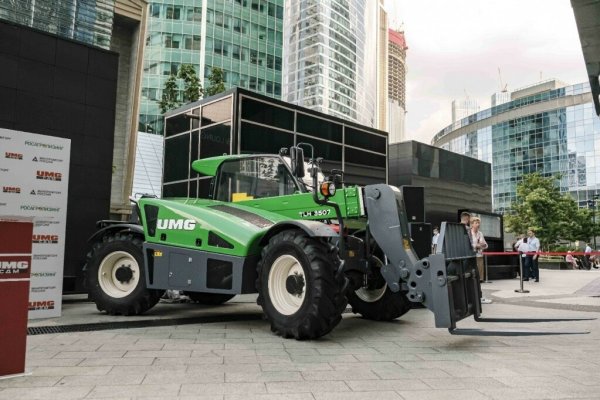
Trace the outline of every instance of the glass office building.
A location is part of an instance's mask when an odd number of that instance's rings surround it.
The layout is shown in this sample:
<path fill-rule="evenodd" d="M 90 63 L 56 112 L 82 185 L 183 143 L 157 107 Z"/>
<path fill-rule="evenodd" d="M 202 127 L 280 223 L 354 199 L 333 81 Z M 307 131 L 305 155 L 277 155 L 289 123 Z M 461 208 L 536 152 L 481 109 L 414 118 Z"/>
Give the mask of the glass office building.
<path fill-rule="evenodd" d="M 144 57 L 144 74 L 142 84 L 140 116 L 140 131 L 163 133 L 162 116 L 158 105 L 166 79 L 172 74 L 176 74 L 181 64 L 193 64 L 205 87 L 212 67 L 223 68 L 226 88 L 243 87 L 276 98 L 281 96 L 281 84 L 283 29 L 283 0 L 191 0 L 185 1 L 164 0 L 151 2 L 147 30 L 146 51 Z"/>
<path fill-rule="evenodd" d="M 376 126 L 377 66 L 377 32 L 379 5 L 379 1 L 351 0 L 286 0 L 285 6 L 284 29 L 286 62 L 284 68 L 284 78 L 283 100 L 342 118 L 352 120 L 367 126 Z"/>
<path fill-rule="evenodd" d="M 600 119 L 595 113 L 589 84 L 585 83 L 547 90 L 548 84 L 541 83 L 522 90 L 523 96 L 516 99 L 513 92 L 512 101 L 479 112 L 462 119 L 440 131 L 432 140 L 432 145 L 492 163 L 493 208 L 495 212 L 505 212 L 516 199 L 516 187 L 524 175 L 536 171 L 545 176 L 561 175 L 560 190 L 573 196 L 580 206 L 587 206 L 587 201 L 600 191 Z M 544 91 L 535 91 L 539 87 L 544 87 Z"/>
<path fill-rule="evenodd" d="M 287 148 L 300 142 L 313 144 L 316 157 L 323 157 L 322 167 L 325 173 L 334 168 L 344 170 L 344 181 L 349 184 L 366 184 L 387 182 L 387 156 L 388 142 L 387 133 L 301 107 L 273 99 L 250 91 L 237 88 L 213 97 L 198 101 L 167 113 L 165 119 L 164 166 L 162 196 L 167 197 L 208 197 L 211 177 L 202 176 L 191 169 L 191 163 L 197 159 L 228 154 L 278 153 L 281 148 Z M 189 118 L 190 113 L 197 117 Z"/>
<path fill-rule="evenodd" d="M 31 27 L 66 38 L 72 39 L 106 49 L 110 48 L 113 24 L 115 0 L 1 0 L 0 5 L 0 19 Z"/>

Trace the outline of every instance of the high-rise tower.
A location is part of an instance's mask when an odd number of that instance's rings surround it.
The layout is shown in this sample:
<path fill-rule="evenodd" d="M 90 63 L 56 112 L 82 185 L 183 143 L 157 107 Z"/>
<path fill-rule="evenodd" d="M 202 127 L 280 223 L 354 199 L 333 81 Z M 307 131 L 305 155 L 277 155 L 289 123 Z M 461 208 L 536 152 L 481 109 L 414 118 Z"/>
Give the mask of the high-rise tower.
<path fill-rule="evenodd" d="M 283 0 L 230 0 L 225 2 L 221 0 L 191 0 L 175 2 L 171 0 L 154 0 L 150 4 L 142 87 L 140 119 L 140 131 L 163 133 L 162 114 L 158 106 L 166 79 L 172 74 L 176 74 L 180 65 L 189 64 L 194 66 L 203 86 L 207 86 L 207 78 L 212 67 L 220 67 L 224 72 L 225 88 L 238 86 L 277 98 L 281 98 L 281 86 L 283 19 Z"/>
<path fill-rule="evenodd" d="M 407 47 L 404 33 L 390 29 L 389 31 L 388 86 L 389 99 L 388 114 L 388 121 L 389 143 L 396 143 L 404 140 L 405 132 L 406 96 L 406 53 Z"/>
<path fill-rule="evenodd" d="M 286 60 L 284 64 L 282 100 L 373 127 L 377 126 L 377 35 L 380 6 L 379 1 L 352 0 L 290 0 L 285 2 L 284 21 L 284 51 Z"/>

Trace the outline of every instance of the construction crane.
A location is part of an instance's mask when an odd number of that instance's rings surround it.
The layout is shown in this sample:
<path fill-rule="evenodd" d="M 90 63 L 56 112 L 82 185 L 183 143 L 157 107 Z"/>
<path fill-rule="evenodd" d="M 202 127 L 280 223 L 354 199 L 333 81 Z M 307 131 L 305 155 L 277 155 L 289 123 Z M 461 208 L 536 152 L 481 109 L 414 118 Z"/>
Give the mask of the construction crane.
<path fill-rule="evenodd" d="M 507 92 L 507 82 L 505 85 L 503 82 L 501 73 L 501 69 L 498 67 L 499 80 L 500 86 L 500 92 L 505 93 Z"/>

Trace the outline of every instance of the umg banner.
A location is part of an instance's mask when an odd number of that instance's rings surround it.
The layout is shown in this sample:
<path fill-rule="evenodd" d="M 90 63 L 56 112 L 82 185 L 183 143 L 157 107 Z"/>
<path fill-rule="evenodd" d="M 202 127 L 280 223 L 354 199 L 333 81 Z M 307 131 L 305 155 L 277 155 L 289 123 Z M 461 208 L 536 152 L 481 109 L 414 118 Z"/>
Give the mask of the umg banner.
<path fill-rule="evenodd" d="M 32 245 L 31 281 L 29 300 L 29 318 L 39 318 L 58 317 L 61 313 L 66 221 L 67 212 L 68 182 L 70 154 L 70 139 L 42 135 L 0 128 L 0 215 L 8 215 L 34 217 Z"/>

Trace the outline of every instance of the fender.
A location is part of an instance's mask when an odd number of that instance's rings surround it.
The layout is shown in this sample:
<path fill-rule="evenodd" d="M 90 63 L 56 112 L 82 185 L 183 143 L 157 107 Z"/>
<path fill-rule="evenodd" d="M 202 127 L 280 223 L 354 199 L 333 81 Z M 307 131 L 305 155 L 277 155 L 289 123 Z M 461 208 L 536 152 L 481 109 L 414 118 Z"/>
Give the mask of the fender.
<path fill-rule="evenodd" d="M 125 231 L 128 232 L 140 233 L 143 237 L 144 233 L 143 225 L 128 223 L 119 223 L 117 224 L 112 224 L 104 227 L 95 232 L 88 240 L 88 243 L 92 243 L 103 236 L 108 233 Z"/>
<path fill-rule="evenodd" d="M 260 245 L 266 245 L 271 237 L 280 232 L 287 229 L 299 228 L 311 237 L 337 237 L 340 235 L 329 225 L 318 221 L 302 220 L 290 220 L 288 221 L 284 221 L 277 223 L 271 227 L 269 229 L 263 236 L 260 242 Z"/>

